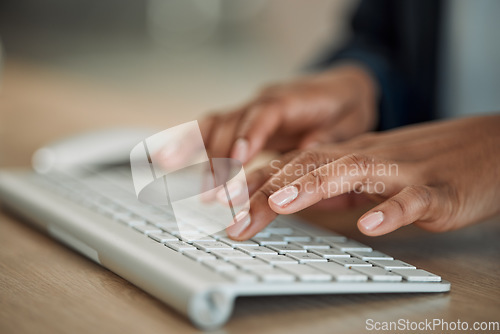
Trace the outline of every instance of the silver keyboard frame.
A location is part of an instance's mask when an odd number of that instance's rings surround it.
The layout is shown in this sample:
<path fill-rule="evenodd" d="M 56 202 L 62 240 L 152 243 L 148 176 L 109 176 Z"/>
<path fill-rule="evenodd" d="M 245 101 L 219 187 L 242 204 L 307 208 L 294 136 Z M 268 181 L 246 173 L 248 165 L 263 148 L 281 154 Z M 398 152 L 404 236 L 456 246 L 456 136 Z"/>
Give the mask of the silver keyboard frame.
<path fill-rule="evenodd" d="M 308 282 L 272 283 L 261 282 L 244 284 L 235 282 L 201 265 L 195 265 L 192 260 L 177 252 L 109 218 L 51 192 L 36 184 L 33 179 L 37 177 L 35 173 L 24 170 L 0 171 L 0 196 L 2 203 L 20 214 L 56 239 L 127 280 L 150 294 L 163 301 L 190 319 L 193 324 L 202 329 L 215 329 L 225 324 L 231 315 L 236 297 L 243 296 L 326 294 L 393 293 L 446 292 L 450 290 L 450 283 L 446 281 L 421 283 L 404 281 L 400 282 Z"/>

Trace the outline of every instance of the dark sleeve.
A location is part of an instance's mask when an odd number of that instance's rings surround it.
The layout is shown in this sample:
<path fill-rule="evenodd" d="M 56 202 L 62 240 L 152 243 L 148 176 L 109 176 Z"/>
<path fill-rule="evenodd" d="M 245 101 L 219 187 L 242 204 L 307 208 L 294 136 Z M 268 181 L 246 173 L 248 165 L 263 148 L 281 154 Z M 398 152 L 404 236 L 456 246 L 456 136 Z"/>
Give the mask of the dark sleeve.
<path fill-rule="evenodd" d="M 374 76 L 379 86 L 380 91 L 379 110 L 379 129 L 383 130 L 403 125 L 409 123 L 404 112 L 405 96 L 407 92 L 406 84 L 398 68 L 399 64 L 398 57 L 398 36 L 401 32 L 401 28 L 398 24 L 398 5 L 397 0 L 362 0 L 351 21 L 352 36 L 341 48 L 326 54 L 315 63 L 313 69 L 323 69 L 343 60 L 359 62 L 365 66 Z"/>

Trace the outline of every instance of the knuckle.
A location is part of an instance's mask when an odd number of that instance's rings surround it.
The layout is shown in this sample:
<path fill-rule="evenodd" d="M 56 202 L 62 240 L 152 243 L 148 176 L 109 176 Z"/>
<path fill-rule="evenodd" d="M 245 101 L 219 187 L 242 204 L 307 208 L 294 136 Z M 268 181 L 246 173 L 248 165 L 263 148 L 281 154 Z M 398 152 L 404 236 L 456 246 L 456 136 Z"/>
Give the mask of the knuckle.
<path fill-rule="evenodd" d="M 413 198 L 416 198 L 420 203 L 421 207 L 428 209 L 432 204 L 432 192 L 430 188 L 426 186 L 423 186 L 411 185 L 406 188 L 407 193 Z"/>
<path fill-rule="evenodd" d="M 295 160 L 295 162 L 304 163 L 314 163 L 319 162 L 321 158 L 321 154 L 320 153 L 315 151 L 307 150 L 308 151 L 303 151 L 299 153 Z"/>
<path fill-rule="evenodd" d="M 367 170 L 368 170 L 369 166 L 369 159 L 365 156 L 361 154 L 355 153 L 351 153 L 345 157 L 345 160 L 349 163 L 354 167 L 357 168 L 362 171 Z"/>
<path fill-rule="evenodd" d="M 280 185 L 278 182 L 274 182 L 272 181 L 277 181 L 272 178 L 263 186 L 256 191 L 257 195 L 265 198 L 266 199 L 270 197 L 273 193 L 280 189 Z"/>
<path fill-rule="evenodd" d="M 327 184 L 328 180 L 328 176 L 324 173 L 323 173 L 321 169 L 316 169 L 312 171 L 308 174 L 313 178 L 313 182 L 318 185 L 320 185 Z"/>
<path fill-rule="evenodd" d="M 398 210 L 399 210 L 401 215 L 404 216 L 408 213 L 408 209 L 406 201 L 404 200 L 399 196 L 396 196 L 389 199 L 388 202 L 389 205 L 394 207 Z"/>
<path fill-rule="evenodd" d="M 456 187 L 452 186 L 448 186 L 443 189 L 443 198 L 440 204 L 440 215 L 439 220 L 444 222 L 442 226 L 443 230 L 451 230 L 455 228 L 455 222 L 457 221 L 457 217 L 463 217 L 466 215 L 463 211 L 464 206 L 464 201 L 459 194 Z"/>
<path fill-rule="evenodd" d="M 272 190 L 271 192 L 268 188 L 261 187 L 263 188 L 261 188 L 257 190 L 255 195 L 253 196 L 259 196 L 267 199 L 272 194 Z"/>

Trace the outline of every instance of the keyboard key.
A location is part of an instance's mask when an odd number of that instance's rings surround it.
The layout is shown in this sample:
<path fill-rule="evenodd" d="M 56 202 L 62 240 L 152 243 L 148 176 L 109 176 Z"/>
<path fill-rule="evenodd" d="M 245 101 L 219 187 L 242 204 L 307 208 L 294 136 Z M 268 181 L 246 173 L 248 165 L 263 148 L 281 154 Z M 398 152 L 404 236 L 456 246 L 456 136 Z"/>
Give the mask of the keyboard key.
<path fill-rule="evenodd" d="M 319 241 L 326 243 L 339 242 L 344 242 L 348 239 L 347 238 L 343 236 L 338 235 L 336 236 L 330 236 L 316 237 L 316 240 Z"/>
<path fill-rule="evenodd" d="M 228 278 L 239 283 L 254 283 L 258 281 L 258 277 L 257 276 L 250 273 L 242 272 L 237 270 L 235 271 L 223 271 L 223 275 Z"/>
<path fill-rule="evenodd" d="M 291 235 L 284 235 L 283 238 L 284 241 L 291 242 L 295 241 L 300 242 L 306 242 L 311 240 L 311 237 L 303 234 L 293 234 Z"/>
<path fill-rule="evenodd" d="M 324 229 L 319 227 L 311 226 L 313 225 L 308 225 L 299 229 L 301 230 L 307 234 L 315 238 L 324 237 L 341 236 L 340 235 L 330 230 Z"/>
<path fill-rule="evenodd" d="M 410 282 L 439 282 L 441 281 L 441 277 L 421 269 L 393 269 L 395 270 L 390 270 L 394 273 L 403 276 L 405 280 L 409 281 Z"/>
<path fill-rule="evenodd" d="M 142 213 L 139 211 L 135 210 L 136 214 L 141 215 L 139 216 L 143 217 L 149 222 L 156 225 L 160 224 L 171 223 L 176 223 L 175 219 L 173 219 L 165 214 L 151 213 L 146 212 Z"/>
<path fill-rule="evenodd" d="M 416 269 L 416 267 L 402 261 L 398 260 L 370 260 L 370 263 L 383 268 L 386 270 L 401 269 Z"/>
<path fill-rule="evenodd" d="M 372 248 L 355 241 L 351 240 L 347 240 L 343 242 L 334 242 L 330 243 L 331 246 L 338 249 L 342 251 L 364 251 L 368 252 L 372 251 Z"/>
<path fill-rule="evenodd" d="M 256 247 L 250 246 L 240 246 L 236 248 L 252 256 L 268 254 L 266 255 L 275 255 L 279 254 L 277 252 L 266 247 L 260 246 Z"/>
<path fill-rule="evenodd" d="M 191 244 L 191 243 L 196 242 L 215 242 L 217 241 L 213 238 L 208 236 L 205 235 L 207 234 L 198 234 L 196 235 L 186 235 L 188 236 L 180 235 L 179 237 L 181 240 Z"/>
<path fill-rule="evenodd" d="M 327 249 L 315 249 L 309 250 L 312 252 L 326 259 L 335 258 L 348 258 L 351 256 L 350 255 L 337 249 L 331 248 Z"/>
<path fill-rule="evenodd" d="M 168 241 L 176 241 L 180 240 L 176 237 L 168 233 L 164 232 L 162 233 L 158 233 L 148 234 L 149 237 L 154 240 L 161 243 L 164 243 Z"/>
<path fill-rule="evenodd" d="M 232 249 L 213 249 L 211 250 L 211 254 L 213 254 L 218 257 L 224 259 L 222 260 L 237 259 L 249 259 L 253 258 L 249 255 L 239 250 L 237 250 L 230 248 Z"/>
<path fill-rule="evenodd" d="M 254 237 L 261 238 L 269 238 L 271 235 L 271 233 L 263 231 L 261 231 L 254 236 Z"/>
<path fill-rule="evenodd" d="M 162 230 L 153 225 L 149 224 L 145 224 L 147 225 L 137 225 L 133 227 L 136 230 L 144 234 L 157 233 L 161 233 L 162 231 Z"/>
<path fill-rule="evenodd" d="M 193 246 L 186 243 L 182 241 L 168 241 L 164 244 L 168 247 L 176 251 L 182 252 L 183 251 L 190 250 L 194 250 L 197 248 Z"/>
<path fill-rule="evenodd" d="M 140 218 L 133 216 L 132 216 L 119 221 L 129 226 L 130 227 L 138 226 L 147 224 L 146 221 Z"/>
<path fill-rule="evenodd" d="M 255 242 L 250 240 L 242 241 L 236 241 L 231 239 L 227 237 L 222 237 L 218 239 L 221 242 L 223 242 L 231 246 L 231 247 L 246 246 L 257 246 L 259 245 Z"/>
<path fill-rule="evenodd" d="M 363 251 L 349 251 L 348 253 L 364 261 L 373 260 L 393 260 L 393 257 L 391 257 L 385 254 L 378 251 L 367 252 Z"/>
<path fill-rule="evenodd" d="M 401 276 L 385 270 L 379 267 L 361 267 L 357 266 L 359 267 L 353 267 L 353 270 L 357 271 L 368 276 L 372 281 L 380 282 L 387 281 L 393 282 L 397 282 L 402 280 Z"/>
<path fill-rule="evenodd" d="M 331 247 L 327 244 L 317 241 L 307 241 L 305 242 L 294 242 L 292 243 L 304 249 L 327 249 Z"/>
<path fill-rule="evenodd" d="M 373 265 L 372 264 L 361 260 L 357 258 L 352 257 L 350 258 L 333 258 L 329 260 L 331 261 L 340 264 L 346 267 L 356 267 L 360 266 L 365 267 L 370 267 Z"/>
<path fill-rule="evenodd" d="M 115 212 L 111 218 L 114 220 L 119 221 L 125 219 L 127 219 L 131 217 L 131 213 L 117 212 L 117 213 Z"/>
<path fill-rule="evenodd" d="M 218 250 L 223 249 L 227 249 L 231 250 L 233 248 L 232 247 L 224 243 L 216 241 L 217 242 L 212 242 L 200 241 L 198 242 L 193 242 L 193 245 L 199 248 L 204 251 Z"/>
<path fill-rule="evenodd" d="M 271 268 L 273 267 L 266 269 L 257 268 L 248 270 L 252 273 L 256 275 L 266 282 L 290 282 L 295 281 L 295 276 L 282 270 L 278 268 Z"/>
<path fill-rule="evenodd" d="M 292 244 L 289 244 L 285 245 L 278 245 L 270 246 L 268 247 L 278 252 L 279 254 L 294 253 L 295 253 L 299 252 L 304 253 L 308 251 L 306 250 L 301 247 L 297 245 Z"/>
<path fill-rule="evenodd" d="M 180 238 L 181 237 L 187 237 L 192 236 L 190 237 L 200 238 L 201 236 L 205 236 L 207 235 L 201 232 L 196 228 L 191 226 L 188 226 L 180 225 L 178 229 L 178 230 L 169 231 L 169 233 L 170 233 Z"/>
<path fill-rule="evenodd" d="M 219 240 L 221 238 L 227 238 L 227 233 L 224 229 L 223 231 L 221 231 L 214 233 L 210 234 L 210 236 L 217 240 Z"/>
<path fill-rule="evenodd" d="M 256 258 L 260 259 L 268 263 L 273 264 L 280 264 L 278 263 L 284 264 L 282 263 L 296 264 L 299 262 L 298 261 L 284 255 L 257 255 Z"/>
<path fill-rule="evenodd" d="M 215 260 L 210 260 L 202 261 L 202 265 L 203 264 L 212 269 L 218 272 L 229 271 L 233 271 L 238 269 L 233 265 L 223 260 L 217 259 Z"/>
<path fill-rule="evenodd" d="M 284 241 L 283 237 L 279 236 L 272 236 L 268 237 L 255 237 L 251 239 L 256 242 L 260 245 L 262 246 L 269 245 L 283 245 L 289 243 L 286 241 Z"/>
<path fill-rule="evenodd" d="M 263 231 L 271 234 L 284 235 L 292 234 L 293 233 L 293 229 L 289 227 L 277 227 L 269 226 L 271 227 L 266 227 Z"/>
<path fill-rule="evenodd" d="M 195 249 L 197 250 L 187 250 L 183 252 L 183 254 L 192 259 L 196 261 L 215 260 L 216 258 L 215 256 L 210 253 L 207 253 L 203 251 L 199 250 Z"/>
<path fill-rule="evenodd" d="M 324 258 L 318 255 L 311 253 L 288 253 L 287 256 L 302 263 L 311 262 L 327 262 L 327 259 Z"/>
<path fill-rule="evenodd" d="M 271 267 L 271 265 L 259 259 L 255 258 L 250 258 L 246 259 L 229 259 L 229 262 L 245 270 L 252 268 L 266 268 Z"/>
<path fill-rule="evenodd" d="M 349 269 L 339 264 L 332 262 L 312 262 L 305 265 L 311 266 L 317 269 L 325 272 L 333 276 L 336 281 L 340 281 L 344 282 L 353 281 L 359 282 L 360 281 L 365 281 L 369 278 L 367 276 L 352 269 Z"/>
<path fill-rule="evenodd" d="M 333 278 L 331 275 L 319 270 L 304 264 L 277 264 L 276 267 L 284 270 L 298 277 L 302 281 L 329 281 Z"/>
<path fill-rule="evenodd" d="M 173 231 L 174 231 L 178 232 L 179 230 L 178 226 L 176 222 L 169 222 L 171 223 L 167 223 L 155 224 L 157 227 L 163 230 L 168 232 Z"/>

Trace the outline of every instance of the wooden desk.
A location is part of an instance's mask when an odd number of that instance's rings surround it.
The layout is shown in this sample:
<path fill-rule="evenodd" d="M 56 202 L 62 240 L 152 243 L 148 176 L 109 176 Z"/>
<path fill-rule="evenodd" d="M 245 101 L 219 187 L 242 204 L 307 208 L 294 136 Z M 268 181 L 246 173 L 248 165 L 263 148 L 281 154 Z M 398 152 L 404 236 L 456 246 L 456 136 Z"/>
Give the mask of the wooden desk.
<path fill-rule="evenodd" d="M 396 321 L 403 318 L 412 321 L 431 320 L 435 318 L 453 321 L 499 321 L 500 307 L 500 219 L 446 234 L 430 234 L 411 227 L 403 229 L 384 237 L 370 238 L 360 235 L 353 223 L 359 213 L 347 212 L 338 214 L 304 213 L 310 219 L 323 224 L 328 224 L 338 231 L 406 261 L 441 275 L 452 283 L 452 291 L 446 294 L 338 295 L 282 297 L 255 297 L 238 300 L 232 318 L 220 333 L 304 333 L 365 333 L 365 321 L 370 318 L 379 321 Z M 118 333 L 150 332 L 181 333 L 198 332 L 187 321 L 165 305 L 111 272 L 97 265 L 27 225 L 18 217 L 2 210 L 0 217 L 0 333 L 82 333 L 95 332 Z M 185 120 L 166 114 L 139 114 L 134 111 L 156 103 L 151 109 L 162 108 L 162 101 L 151 102 L 150 98 L 124 96 L 101 87 L 91 85 L 84 80 L 18 63 L 9 63 L 4 74 L 3 91 L 0 102 L 1 148 L 3 166 L 27 166 L 31 152 L 46 141 L 81 130 L 115 124 L 126 125 L 161 124 L 160 128 Z"/>

